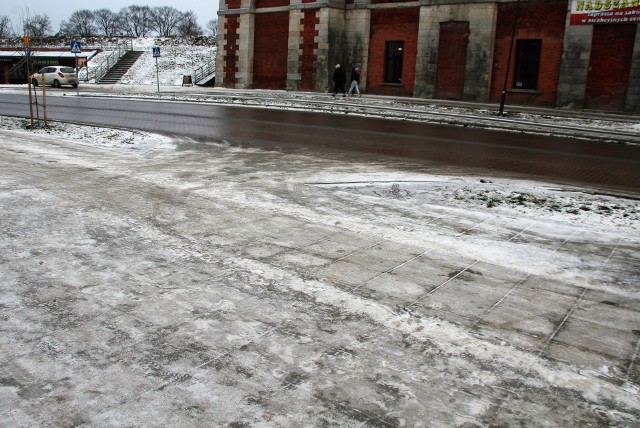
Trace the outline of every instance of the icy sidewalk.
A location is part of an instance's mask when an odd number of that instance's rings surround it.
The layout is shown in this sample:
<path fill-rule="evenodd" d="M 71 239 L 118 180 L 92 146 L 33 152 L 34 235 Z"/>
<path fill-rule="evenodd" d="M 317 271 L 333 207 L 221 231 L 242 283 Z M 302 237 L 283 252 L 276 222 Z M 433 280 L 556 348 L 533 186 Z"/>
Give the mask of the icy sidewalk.
<path fill-rule="evenodd" d="M 9 425 L 170 426 L 428 426 L 511 425 L 542 426 L 631 425 L 640 419 L 638 354 L 640 323 L 638 201 L 590 195 L 574 189 L 467 174 L 433 165 L 308 156 L 239 149 L 213 143 L 168 142 L 150 134 L 112 134 L 90 140 L 3 130 L 0 161 L 1 236 L 0 245 L 0 357 L 0 414 Z M 113 138 L 128 141 L 118 147 Z"/>

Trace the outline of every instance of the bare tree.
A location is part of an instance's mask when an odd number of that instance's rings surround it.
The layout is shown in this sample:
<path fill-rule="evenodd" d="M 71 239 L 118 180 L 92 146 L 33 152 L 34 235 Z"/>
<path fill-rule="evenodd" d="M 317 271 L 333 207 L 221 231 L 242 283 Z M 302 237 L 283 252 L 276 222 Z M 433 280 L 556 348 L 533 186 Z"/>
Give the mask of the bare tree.
<path fill-rule="evenodd" d="M 68 21 L 68 22 L 63 23 L 61 31 L 67 35 L 90 36 L 96 34 L 95 18 L 93 12 L 86 9 L 74 11 Z"/>
<path fill-rule="evenodd" d="M 128 35 L 136 37 L 146 37 L 151 28 L 150 29 L 151 21 L 151 9 L 147 6 L 139 6 L 135 5 L 122 8 L 119 14 L 123 24 L 123 29 Z"/>
<path fill-rule="evenodd" d="M 0 19 L 0 38 L 5 38 L 10 37 L 13 31 L 12 28 L 12 24 L 10 18 L 7 16 L 1 16 Z"/>
<path fill-rule="evenodd" d="M 25 34 L 33 38 L 41 38 L 45 36 L 50 35 L 52 31 L 51 21 L 47 14 L 42 15 L 35 15 L 32 17 L 28 17 L 24 22 L 23 28 Z"/>
<path fill-rule="evenodd" d="M 110 10 L 105 8 L 94 11 L 95 26 L 96 26 L 98 32 L 104 35 L 109 37 L 117 34 L 120 29 L 120 20 L 118 15 Z"/>
<path fill-rule="evenodd" d="M 169 36 L 175 34 L 178 26 L 182 18 L 182 13 L 178 10 L 172 7 L 165 6 L 163 7 L 154 7 L 151 11 L 151 21 L 153 29 L 161 36 Z"/>
<path fill-rule="evenodd" d="M 216 18 L 211 20 L 206 24 L 206 28 L 208 32 L 209 32 L 211 36 L 215 37 L 217 36 L 218 26 L 218 19 Z"/>
<path fill-rule="evenodd" d="M 201 35 L 203 32 L 197 21 L 197 16 L 194 11 L 189 11 L 182 14 L 182 18 L 178 27 L 178 31 L 181 36 L 188 36 Z"/>

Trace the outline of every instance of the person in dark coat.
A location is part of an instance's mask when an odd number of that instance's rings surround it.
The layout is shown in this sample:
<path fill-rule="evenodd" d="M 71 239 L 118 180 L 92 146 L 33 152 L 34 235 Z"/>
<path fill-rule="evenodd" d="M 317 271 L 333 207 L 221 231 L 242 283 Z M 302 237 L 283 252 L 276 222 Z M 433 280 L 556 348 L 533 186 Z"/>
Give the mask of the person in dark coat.
<path fill-rule="evenodd" d="M 334 89 L 333 96 L 335 97 L 338 91 L 340 91 L 343 93 L 343 97 L 346 96 L 345 84 L 346 82 L 346 75 L 344 71 L 341 67 L 340 64 L 336 64 L 334 73 L 333 74 Z"/>
<path fill-rule="evenodd" d="M 360 95 L 359 87 L 360 75 L 361 69 L 358 67 L 354 67 L 351 72 L 351 85 L 348 92 L 348 95 L 352 95 L 353 91 L 355 90 L 358 95 Z"/>

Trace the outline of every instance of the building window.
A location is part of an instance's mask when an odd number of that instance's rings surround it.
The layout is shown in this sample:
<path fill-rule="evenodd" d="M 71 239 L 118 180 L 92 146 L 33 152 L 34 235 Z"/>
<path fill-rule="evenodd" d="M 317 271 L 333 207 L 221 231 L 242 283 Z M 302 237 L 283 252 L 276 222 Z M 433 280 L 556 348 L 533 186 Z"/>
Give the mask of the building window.
<path fill-rule="evenodd" d="M 403 59 L 404 51 L 404 41 L 386 41 L 385 68 L 385 74 L 384 78 L 385 83 L 402 83 L 402 77 Z"/>
<path fill-rule="evenodd" d="M 525 89 L 534 90 L 538 88 L 538 78 L 539 72 L 542 41 L 538 39 L 532 40 L 518 40 L 516 47 L 516 60 L 514 76 L 514 89 Z"/>

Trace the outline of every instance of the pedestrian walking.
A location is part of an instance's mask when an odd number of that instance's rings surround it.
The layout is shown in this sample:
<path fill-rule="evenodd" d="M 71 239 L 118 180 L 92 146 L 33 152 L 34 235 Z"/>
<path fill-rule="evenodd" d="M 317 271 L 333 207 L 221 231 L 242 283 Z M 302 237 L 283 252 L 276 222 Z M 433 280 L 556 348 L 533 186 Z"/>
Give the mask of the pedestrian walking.
<path fill-rule="evenodd" d="M 360 75 L 361 69 L 358 67 L 354 67 L 351 72 L 351 85 L 348 92 L 348 95 L 352 95 L 355 89 L 356 95 L 360 95 L 359 87 Z"/>
<path fill-rule="evenodd" d="M 333 75 L 334 89 L 333 96 L 335 97 L 338 92 L 339 91 L 343 93 L 343 97 L 347 96 L 346 95 L 345 85 L 346 81 L 346 75 L 344 71 L 341 67 L 340 64 L 336 64 L 335 69 Z"/>

